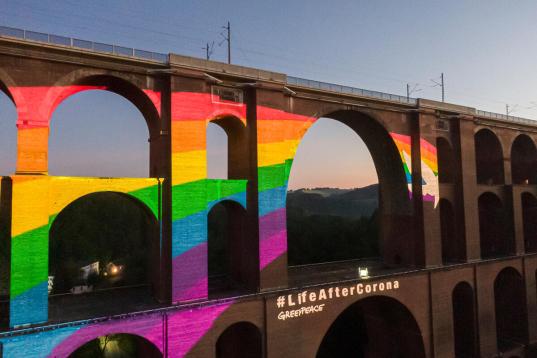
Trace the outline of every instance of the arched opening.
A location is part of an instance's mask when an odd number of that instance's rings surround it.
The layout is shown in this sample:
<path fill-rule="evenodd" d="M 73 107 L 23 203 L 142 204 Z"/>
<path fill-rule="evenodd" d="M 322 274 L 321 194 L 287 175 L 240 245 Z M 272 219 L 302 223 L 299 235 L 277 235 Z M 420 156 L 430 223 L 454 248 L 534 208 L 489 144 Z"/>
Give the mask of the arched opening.
<path fill-rule="evenodd" d="M 490 185 L 503 184 L 504 182 L 503 153 L 501 143 L 493 132 L 487 129 L 480 129 L 475 135 L 476 175 L 478 184 L 485 184 Z"/>
<path fill-rule="evenodd" d="M 537 183 L 537 150 L 532 139 L 526 135 L 519 135 L 512 144 L 511 151 L 511 172 L 513 184 L 533 184 Z"/>
<path fill-rule="evenodd" d="M 528 338 L 528 328 L 526 298 L 525 285 L 522 276 L 513 268 L 509 267 L 504 269 L 499 273 L 494 282 L 495 313 L 496 321 L 496 332 L 498 349 L 502 352 L 527 344 Z"/>
<path fill-rule="evenodd" d="M 247 322 L 238 322 L 228 327 L 219 337 L 216 344 L 216 358 L 253 358 L 262 357 L 262 335 L 258 327 L 251 323 Z"/>
<path fill-rule="evenodd" d="M 506 209 L 499 198 L 495 195 L 491 193 L 484 193 L 478 199 L 481 254 L 481 258 L 490 258 L 508 255 L 514 253 L 514 242 L 512 222 L 512 217 L 510 211 Z"/>
<path fill-rule="evenodd" d="M 410 311 L 402 304 L 395 299 L 381 296 L 375 296 L 360 300 L 344 310 L 332 324 L 323 339 L 317 352 L 317 358 L 347 357 L 382 358 L 403 357 L 416 358 L 425 357 L 425 350 L 419 326 Z"/>
<path fill-rule="evenodd" d="M 474 296 L 472 287 L 466 282 L 462 282 L 455 286 L 452 296 L 453 321 L 455 357 L 477 357 L 476 326 L 476 317 L 474 303 Z"/>
<path fill-rule="evenodd" d="M 15 171 L 17 151 L 17 110 L 10 94 L 6 86 L 0 81 L 0 176 L 7 176 L 13 174 Z M 2 182 L 0 197 L 1 200 L 0 205 L 0 312 L 8 312 L 9 300 L 9 271 L 11 262 L 10 251 L 10 242 L 11 238 L 9 229 L 11 225 L 10 221 L 11 219 L 10 184 L 10 179 L 4 178 Z M 0 315 L 0 327 L 7 325 L 7 315 Z"/>
<path fill-rule="evenodd" d="M 130 101 L 118 94 L 102 90 L 88 90 L 70 96 L 59 105 L 53 114 L 50 125 L 49 150 L 49 171 L 50 175 L 69 176 L 119 177 L 149 177 L 149 161 L 150 157 L 148 141 L 148 129 L 143 115 Z"/>
<path fill-rule="evenodd" d="M 159 358 L 163 356 L 159 349 L 153 343 L 142 337 L 130 334 L 112 334 L 99 337 L 86 343 L 69 355 L 69 358 L 88 358 L 90 357 L 101 358 Z"/>
<path fill-rule="evenodd" d="M 247 132 L 244 123 L 236 117 L 232 116 L 222 116 L 210 121 L 207 126 L 207 164 L 208 178 L 221 179 L 244 179 L 248 178 L 248 164 L 249 166 Z"/>
<path fill-rule="evenodd" d="M 209 212 L 208 217 L 208 259 L 209 295 L 221 294 L 224 292 L 232 290 L 239 290 L 247 288 L 252 281 L 250 276 L 254 273 L 247 270 L 248 254 L 248 250 L 246 250 L 246 210 L 239 203 L 229 200 L 225 200 L 214 205 Z"/>
<path fill-rule="evenodd" d="M 456 167 L 454 155 L 451 146 L 447 140 L 441 137 L 438 137 L 437 142 L 438 168 L 438 177 L 440 183 L 455 183 L 455 177 Z"/>
<path fill-rule="evenodd" d="M 210 179 L 228 179 L 228 138 L 225 130 L 216 124 L 209 121 L 207 128 L 207 177 Z"/>
<path fill-rule="evenodd" d="M 0 175 L 3 176 L 11 175 L 15 172 L 17 152 L 17 129 L 16 125 L 17 119 L 17 109 L 13 100 L 6 86 L 0 82 Z"/>
<path fill-rule="evenodd" d="M 122 193 L 112 192 L 97 192 L 77 199 L 62 210 L 54 219 L 49 231 L 49 316 L 51 321 L 60 321 L 86 318 L 132 311 L 154 306 L 156 302 L 153 297 L 158 290 L 159 248 L 159 224 L 153 213 L 139 200 Z"/>
<path fill-rule="evenodd" d="M 464 240 L 462 239 L 461 235 L 457 235 L 456 231 L 457 225 L 454 210 L 452 204 L 446 199 L 440 199 L 439 204 L 440 212 L 440 216 L 442 248 L 442 259 L 445 264 L 455 262 L 459 262 L 464 260 L 465 254 Z"/>
<path fill-rule="evenodd" d="M 287 199 L 287 234 L 289 266 L 293 266 L 290 274 L 301 269 L 296 266 L 324 263 L 323 267 L 316 264 L 316 271 L 331 270 L 345 260 L 362 260 L 352 264 L 354 272 L 357 265 L 361 265 L 378 268 L 399 263 L 408 264 L 414 255 L 409 250 L 408 242 L 412 240 L 411 229 L 405 219 L 409 213 L 410 203 L 402 157 L 392 137 L 378 121 L 361 113 L 352 111 L 339 111 L 324 116 L 309 128 L 299 145 L 289 177 Z"/>
<path fill-rule="evenodd" d="M 528 193 L 522 193 L 522 212 L 523 222 L 524 238 L 525 248 L 526 252 L 537 252 L 537 199 L 532 194 Z"/>

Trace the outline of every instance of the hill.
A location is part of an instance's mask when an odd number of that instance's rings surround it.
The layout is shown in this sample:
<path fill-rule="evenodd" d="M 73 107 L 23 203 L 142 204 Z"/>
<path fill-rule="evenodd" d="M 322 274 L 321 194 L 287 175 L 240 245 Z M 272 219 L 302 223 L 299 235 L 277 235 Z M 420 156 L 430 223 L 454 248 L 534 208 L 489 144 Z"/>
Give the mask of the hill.
<path fill-rule="evenodd" d="M 378 184 L 374 184 L 365 187 L 353 189 L 324 188 L 306 189 L 300 189 L 288 192 L 287 197 L 287 207 L 289 212 L 298 212 L 302 215 L 306 216 L 319 215 L 326 215 L 350 218 L 358 218 L 364 216 L 370 217 L 378 207 Z"/>

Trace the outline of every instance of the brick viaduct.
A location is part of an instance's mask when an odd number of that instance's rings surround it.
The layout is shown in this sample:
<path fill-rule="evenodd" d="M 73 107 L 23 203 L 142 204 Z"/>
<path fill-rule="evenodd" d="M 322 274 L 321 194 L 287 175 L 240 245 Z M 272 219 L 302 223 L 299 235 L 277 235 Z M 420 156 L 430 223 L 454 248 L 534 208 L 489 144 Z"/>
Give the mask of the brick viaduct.
<path fill-rule="evenodd" d="M 530 346 L 537 341 L 537 149 L 537 126 L 531 121 L 491 114 L 466 107 L 420 99 L 416 100 L 288 77 L 283 74 L 195 59 L 171 54 L 166 62 L 100 53 L 71 47 L 0 37 L 0 88 L 13 102 L 17 110 L 17 171 L 2 179 L 0 215 L 10 234 L 1 238 L 9 243 L 9 277 L 0 277 L 9 283 L 9 304 L 1 306 L 0 316 L 6 323 L 0 334 L 3 357 L 65 357 L 93 338 L 112 333 L 127 333 L 145 338 L 165 357 L 232 357 L 234 345 L 250 351 L 248 357 L 325 357 L 335 345 L 346 346 L 345 337 L 328 334 L 350 317 L 360 317 L 369 357 L 435 357 L 472 356 L 495 357 L 502 350 L 506 357 L 529 356 Z M 287 182 L 295 151 L 306 130 L 321 116 L 343 122 L 359 134 L 371 152 L 379 178 L 380 195 L 382 263 L 394 269 L 371 273 L 371 278 L 345 277 L 327 280 L 313 272 L 305 282 L 293 277 L 287 267 L 286 202 Z M 164 306 L 152 310 L 111 317 L 53 324 L 49 323 L 47 289 L 49 229 L 58 213 L 77 198 L 101 191 L 113 191 L 135 198 L 149 209 L 159 222 L 158 250 L 152 255 L 154 295 Z M 142 113 L 149 129 L 150 165 L 148 179 L 55 177 L 48 175 L 48 138 L 51 115 L 62 101 L 75 93 L 94 89 L 112 91 L 132 102 Z M 213 205 L 222 201 L 245 212 L 245 232 L 232 243 L 233 276 L 245 289 L 244 294 L 214 298 L 209 293 L 207 274 L 207 215 Z M 206 126 L 212 121 L 224 128 L 229 138 L 229 179 L 207 179 Z"/>

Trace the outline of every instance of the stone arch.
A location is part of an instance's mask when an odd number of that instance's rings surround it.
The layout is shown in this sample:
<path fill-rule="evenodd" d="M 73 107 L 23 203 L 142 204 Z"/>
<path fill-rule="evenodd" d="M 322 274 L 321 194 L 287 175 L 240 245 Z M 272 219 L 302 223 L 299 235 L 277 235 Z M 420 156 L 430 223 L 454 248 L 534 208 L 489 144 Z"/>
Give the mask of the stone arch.
<path fill-rule="evenodd" d="M 418 323 L 408 308 L 396 299 L 385 296 L 372 296 L 357 301 L 342 311 L 332 324 L 326 333 L 317 351 L 317 358 L 332 357 L 346 357 L 350 356 L 361 357 L 401 357 L 424 358 L 426 354 L 422 336 Z"/>
<path fill-rule="evenodd" d="M 452 292 L 453 325 L 454 337 L 454 351 L 456 357 L 473 357 L 477 356 L 477 335 L 475 301 L 474 292 L 472 287 L 468 282 L 464 281 L 458 283 L 455 287 Z"/>
<path fill-rule="evenodd" d="M 248 177 L 249 165 L 248 136 L 245 118 L 239 113 L 218 111 L 213 113 L 207 124 L 208 125 L 212 123 L 220 127 L 227 134 L 227 152 L 228 174 L 226 179 L 244 179 Z"/>
<path fill-rule="evenodd" d="M 447 139 L 438 136 L 437 140 L 438 166 L 438 178 L 440 183 L 454 183 L 455 181 L 457 171 L 455 158 L 453 149 Z"/>
<path fill-rule="evenodd" d="M 490 192 L 487 192 L 480 195 L 478 199 L 479 221 L 480 242 L 482 258 L 487 258 L 510 255 L 514 253 L 515 247 L 512 220 L 512 214 L 509 209 L 496 195 Z"/>
<path fill-rule="evenodd" d="M 64 347 L 70 351 L 64 355 L 73 358 L 79 358 L 91 356 L 106 356 L 106 350 L 111 350 L 116 353 L 119 351 L 127 356 L 154 358 L 159 358 L 164 356 L 160 347 L 149 339 L 141 335 L 135 333 L 119 332 L 104 330 L 98 333 L 100 335 L 94 338 L 84 337 L 80 337 L 80 343 L 76 347 L 73 341 L 69 344 L 70 348 Z M 83 342 L 82 338 L 87 338 Z"/>
<path fill-rule="evenodd" d="M 254 288 L 256 279 L 255 270 L 252 270 L 251 261 L 251 252 L 248 250 L 249 246 L 246 226 L 247 222 L 247 212 L 243 204 L 237 201 L 227 199 L 208 206 L 208 283 L 209 295 L 217 294 L 234 289 Z"/>
<path fill-rule="evenodd" d="M 385 263 L 411 263 L 415 260 L 414 253 L 411 251 L 409 241 L 413 240 L 411 225 L 409 218 L 411 214 L 411 206 L 409 198 L 409 188 L 410 172 L 405 172 L 405 168 L 410 168 L 410 163 L 404 160 L 410 161 L 410 137 L 403 134 L 389 132 L 382 121 L 368 113 L 354 110 L 336 110 L 319 115 L 316 119 L 323 118 L 332 119 L 344 124 L 356 133 L 361 138 L 371 154 L 376 170 L 379 182 L 379 220 L 381 229 L 380 236 L 380 247 Z M 309 127 L 305 127 L 301 134 L 298 143 L 303 138 Z"/>
<path fill-rule="evenodd" d="M 83 313 L 89 316 L 118 314 L 130 309 L 135 309 L 135 305 L 142 302 L 148 306 L 156 305 L 156 300 L 162 296 L 160 274 L 160 239 L 159 220 L 145 202 L 129 194 L 115 191 L 97 191 L 79 197 L 63 207 L 49 222 L 48 240 L 49 244 L 49 273 L 55 273 L 54 286 L 59 288 L 58 293 L 68 292 L 74 286 L 94 286 L 103 292 L 101 299 L 92 301 L 90 297 L 86 298 L 92 303 L 92 309 Z M 51 320 L 56 321 L 68 318 L 63 316 L 64 308 L 70 305 L 83 305 L 85 301 L 76 296 L 57 295 L 49 297 L 49 315 Z M 115 287 L 127 287 L 138 298 L 136 303 L 132 300 L 122 300 L 127 291 L 118 292 Z M 85 277 L 72 270 L 80 269 L 95 262 L 99 262 L 98 267 L 90 269 Z"/>
<path fill-rule="evenodd" d="M 484 128 L 477 131 L 474 136 L 475 143 L 476 163 L 476 175 L 478 184 L 487 184 L 491 185 L 502 184 L 504 183 L 503 151 L 501 142 L 493 131 L 489 129 Z"/>
<path fill-rule="evenodd" d="M 528 324 L 526 294 L 526 290 L 523 276 L 514 267 L 506 267 L 498 273 L 494 282 L 494 296 L 495 308 L 496 328 L 497 346 L 499 351 L 507 351 L 514 347 L 527 344 L 528 340 Z"/>
<path fill-rule="evenodd" d="M 457 227 L 457 218 L 455 214 L 455 210 L 453 204 L 447 199 L 443 198 L 439 200 L 441 237 L 442 247 L 442 258 L 444 263 L 460 262 L 465 260 L 465 246 L 464 237 L 458 234 L 456 229 Z"/>
<path fill-rule="evenodd" d="M 533 140 L 528 135 L 520 134 L 514 140 L 511 147 L 511 166 L 512 184 L 537 184 L 537 149 Z"/>
<path fill-rule="evenodd" d="M 220 335 L 217 340 L 215 348 L 216 354 L 216 358 L 261 358 L 263 355 L 263 343 L 261 330 L 255 324 L 245 321 L 240 321 L 232 324 L 225 329 Z"/>
<path fill-rule="evenodd" d="M 523 231 L 524 235 L 524 244 L 526 252 L 533 252 L 537 251 L 537 198 L 532 194 L 524 191 L 521 195 Z"/>

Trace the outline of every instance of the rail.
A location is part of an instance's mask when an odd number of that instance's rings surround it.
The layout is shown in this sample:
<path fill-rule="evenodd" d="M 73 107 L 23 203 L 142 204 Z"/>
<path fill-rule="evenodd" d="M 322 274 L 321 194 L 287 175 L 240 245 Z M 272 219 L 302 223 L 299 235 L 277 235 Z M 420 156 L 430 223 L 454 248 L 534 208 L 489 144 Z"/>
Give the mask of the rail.
<path fill-rule="evenodd" d="M 0 37 L 15 38 L 30 41 L 62 46 L 78 49 L 88 50 L 93 52 L 146 60 L 161 63 L 169 63 L 169 55 L 155 52 L 91 41 L 45 33 L 4 26 L 0 26 Z M 323 90 L 344 94 L 356 95 L 370 98 L 390 101 L 403 104 L 417 105 L 418 100 L 414 98 L 382 92 L 313 80 L 291 76 L 287 76 L 287 84 L 291 85 Z M 536 121 L 530 119 L 485 111 L 479 110 L 474 113 L 478 116 L 505 121 L 528 125 L 537 125 Z"/>
<path fill-rule="evenodd" d="M 309 88 L 325 90 L 339 93 L 355 95 L 377 99 L 386 100 L 406 104 L 417 105 L 417 99 L 409 97 L 386 93 L 377 91 L 373 91 L 364 89 L 341 85 L 318 81 L 295 77 L 291 76 L 287 76 L 287 84 L 305 87 Z"/>
<path fill-rule="evenodd" d="M 121 46 L 91 41 L 68 37 L 32 31 L 12 27 L 0 26 L 0 37 L 5 37 L 21 39 L 30 41 L 63 46 L 71 48 L 87 50 L 94 52 L 147 60 L 162 63 L 168 63 L 168 55 L 160 53 L 143 50 Z"/>

